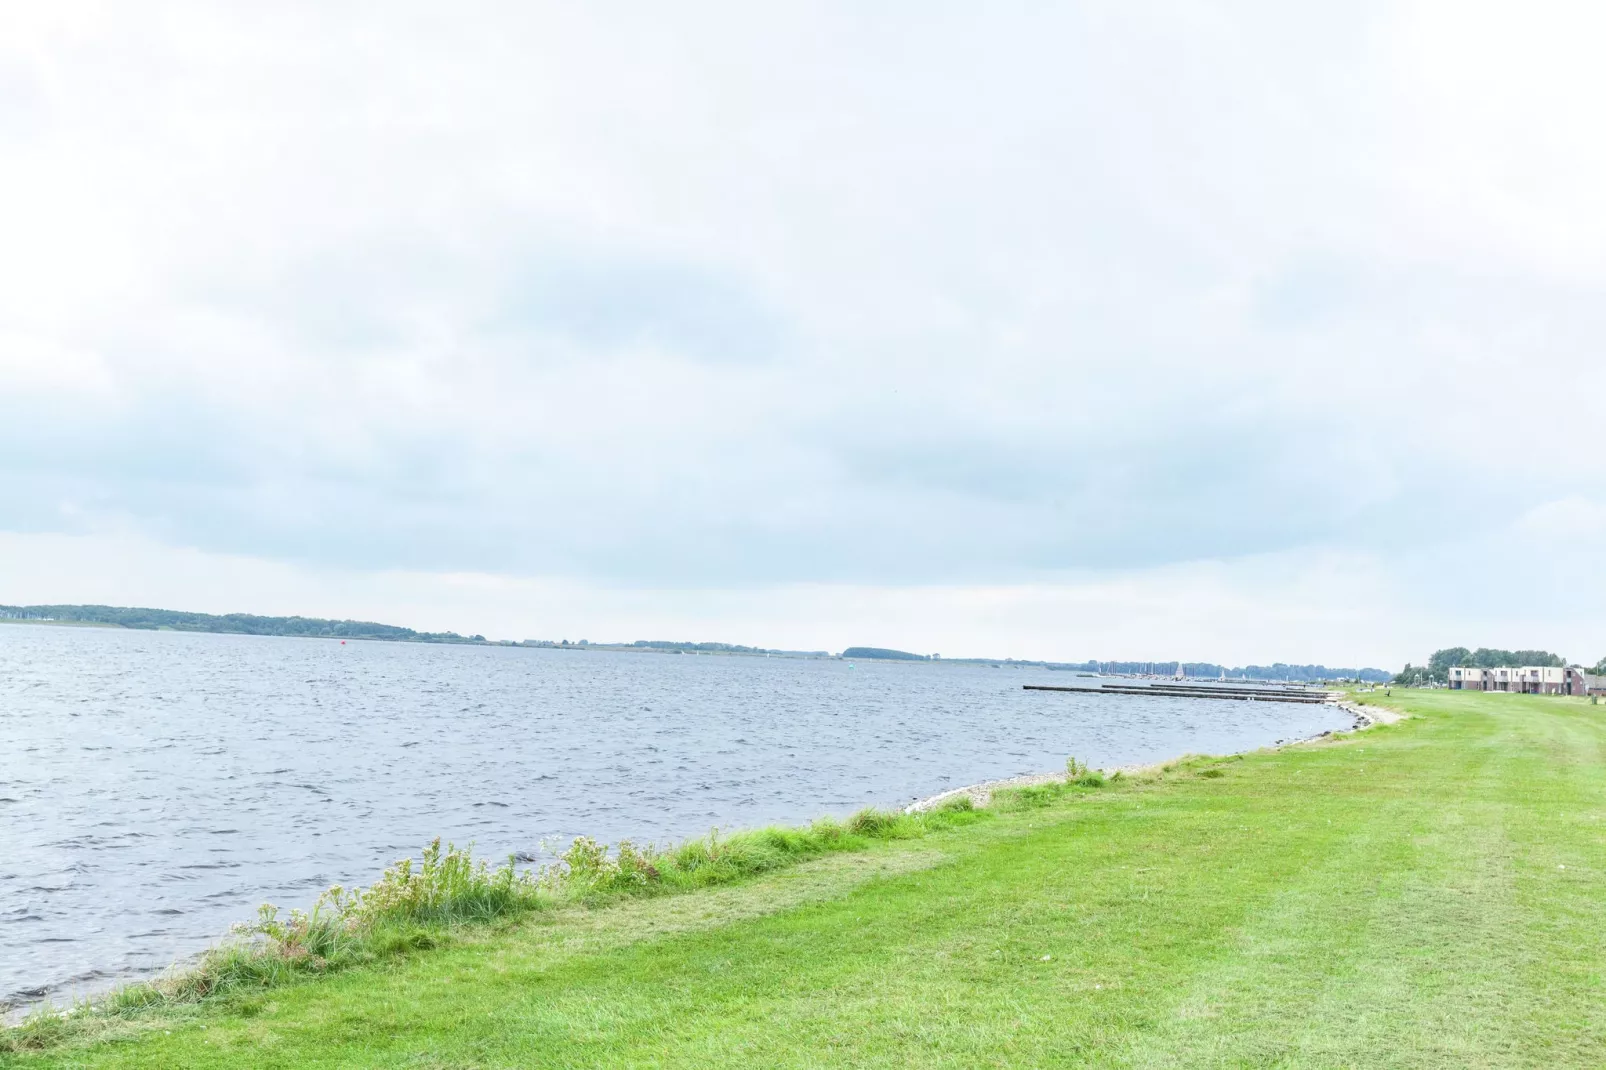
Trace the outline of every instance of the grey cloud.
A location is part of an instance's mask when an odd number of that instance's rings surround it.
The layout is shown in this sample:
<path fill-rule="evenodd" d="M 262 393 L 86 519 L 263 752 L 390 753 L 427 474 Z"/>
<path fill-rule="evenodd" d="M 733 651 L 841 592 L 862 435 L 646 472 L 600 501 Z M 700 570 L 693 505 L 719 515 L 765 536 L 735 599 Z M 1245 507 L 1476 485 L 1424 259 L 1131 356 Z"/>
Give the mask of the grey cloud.
<path fill-rule="evenodd" d="M 982 583 L 1328 546 L 1393 553 L 1505 522 L 1454 508 L 1456 481 L 1517 475 L 1541 498 L 1606 475 L 1595 441 L 1555 415 L 1519 404 L 1481 411 L 1478 384 L 1531 376 L 1555 403 L 1603 389 L 1594 285 L 1508 257 L 1475 219 L 1453 241 L 1418 224 L 1418 191 L 1384 165 L 1403 140 L 1372 34 L 1386 34 L 1386 10 L 1328 16 L 1272 4 L 1251 17 L 1227 8 L 1014 10 L 690 10 L 670 19 L 576 8 L 496 9 L 446 25 L 387 20 L 375 48 L 288 62 L 299 34 L 210 14 L 129 37 L 133 60 L 101 84 L 70 76 L 116 57 L 118 32 L 85 53 L 47 42 L 65 100 L 29 113 L 28 150 L 7 168 L 11 230 L 39 215 L 69 244 L 0 250 L 0 329 L 93 350 L 111 367 L 111 398 L 0 392 L 0 526 L 37 531 L 125 525 L 177 544 L 354 569 L 474 570 L 588 577 L 602 583 L 730 585 L 796 581 Z M 340 40 L 342 13 L 308 5 L 299 14 Z"/>
<path fill-rule="evenodd" d="M 687 358 L 722 363 L 770 360 L 782 355 L 787 333 L 776 316 L 744 281 L 693 266 L 632 258 L 599 259 L 582 254 L 551 257 L 515 270 L 503 286 L 487 330 L 514 336 L 557 334 L 588 350 L 604 352 L 632 345 L 659 345 Z"/>

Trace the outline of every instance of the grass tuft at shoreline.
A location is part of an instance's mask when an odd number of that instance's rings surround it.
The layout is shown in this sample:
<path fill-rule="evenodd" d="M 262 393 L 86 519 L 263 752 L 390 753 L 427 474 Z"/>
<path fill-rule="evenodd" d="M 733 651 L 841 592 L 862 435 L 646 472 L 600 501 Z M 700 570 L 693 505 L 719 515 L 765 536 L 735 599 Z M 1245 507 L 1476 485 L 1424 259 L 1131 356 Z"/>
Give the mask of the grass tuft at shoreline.
<path fill-rule="evenodd" d="M 467 849 L 432 841 L 416 865 L 411 857 L 396 862 L 369 888 L 330 887 L 306 912 L 263 905 L 254 921 L 234 926 L 234 938 L 160 977 L 123 986 L 102 997 L 64 1010 L 46 1004 L 14 1028 L 0 1028 L 0 1054 L 40 1051 L 175 1007 L 256 995 L 308 977 L 381 962 L 447 944 L 468 928 L 570 905 L 601 905 L 616 899 L 677 893 L 732 883 L 832 853 L 862 851 L 874 842 L 913 839 L 983 819 L 986 815 L 961 796 L 919 814 L 864 808 L 843 821 L 825 817 L 803 827 L 768 827 L 722 835 L 717 831 L 669 848 L 639 847 L 627 840 L 612 848 L 589 837 L 577 837 L 553 864 L 520 871 L 514 858 L 495 868 Z"/>

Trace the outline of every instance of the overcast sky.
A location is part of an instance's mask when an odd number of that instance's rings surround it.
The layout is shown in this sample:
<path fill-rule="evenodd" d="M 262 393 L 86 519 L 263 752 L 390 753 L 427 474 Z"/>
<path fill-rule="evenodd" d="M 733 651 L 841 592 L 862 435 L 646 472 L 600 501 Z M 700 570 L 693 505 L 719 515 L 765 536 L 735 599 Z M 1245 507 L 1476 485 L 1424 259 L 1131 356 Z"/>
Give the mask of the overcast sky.
<path fill-rule="evenodd" d="M 954 655 L 1398 664 L 1449 644 L 1549 647 L 1590 663 L 1606 652 L 1601 579 L 1606 560 L 1606 140 L 1599 137 L 1604 9 L 1588 4 L 676 4 L 91 4 L 0 0 L 0 602 L 88 602 L 353 617 L 511 638 L 702 639 L 828 650 L 863 642 Z"/>

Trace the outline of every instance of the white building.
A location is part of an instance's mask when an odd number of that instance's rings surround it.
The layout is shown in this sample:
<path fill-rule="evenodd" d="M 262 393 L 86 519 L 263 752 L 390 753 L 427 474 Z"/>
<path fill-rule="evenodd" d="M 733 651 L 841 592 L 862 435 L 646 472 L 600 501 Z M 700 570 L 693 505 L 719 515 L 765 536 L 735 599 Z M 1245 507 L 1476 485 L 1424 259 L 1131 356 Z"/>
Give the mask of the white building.
<path fill-rule="evenodd" d="M 1579 667 L 1539 666 L 1483 668 L 1459 666 L 1448 669 L 1448 684 L 1451 689 L 1512 692 L 1517 693 L 1583 695 L 1589 692 L 1589 681 Z"/>

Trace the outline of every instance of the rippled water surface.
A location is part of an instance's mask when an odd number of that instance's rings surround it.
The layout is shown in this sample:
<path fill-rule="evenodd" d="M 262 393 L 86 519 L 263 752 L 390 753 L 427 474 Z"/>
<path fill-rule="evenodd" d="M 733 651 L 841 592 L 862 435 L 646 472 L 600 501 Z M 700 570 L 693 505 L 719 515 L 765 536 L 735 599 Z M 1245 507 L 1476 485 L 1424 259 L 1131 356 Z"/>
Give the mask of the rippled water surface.
<path fill-rule="evenodd" d="M 797 821 L 871 804 L 897 804 L 975 781 L 1060 768 L 1071 753 L 1098 766 L 1155 760 L 1188 751 L 1229 752 L 1348 725 L 1328 706 L 1023 692 L 1025 682 L 1067 683 L 1064 674 L 983 666 L 455 647 L 0 624 L 0 1001 L 103 988 L 109 979 L 159 968 L 212 943 L 264 901 L 305 906 L 329 883 L 368 883 L 385 865 L 438 835 L 498 857 L 582 834 L 663 842 L 724 828 Z"/>

